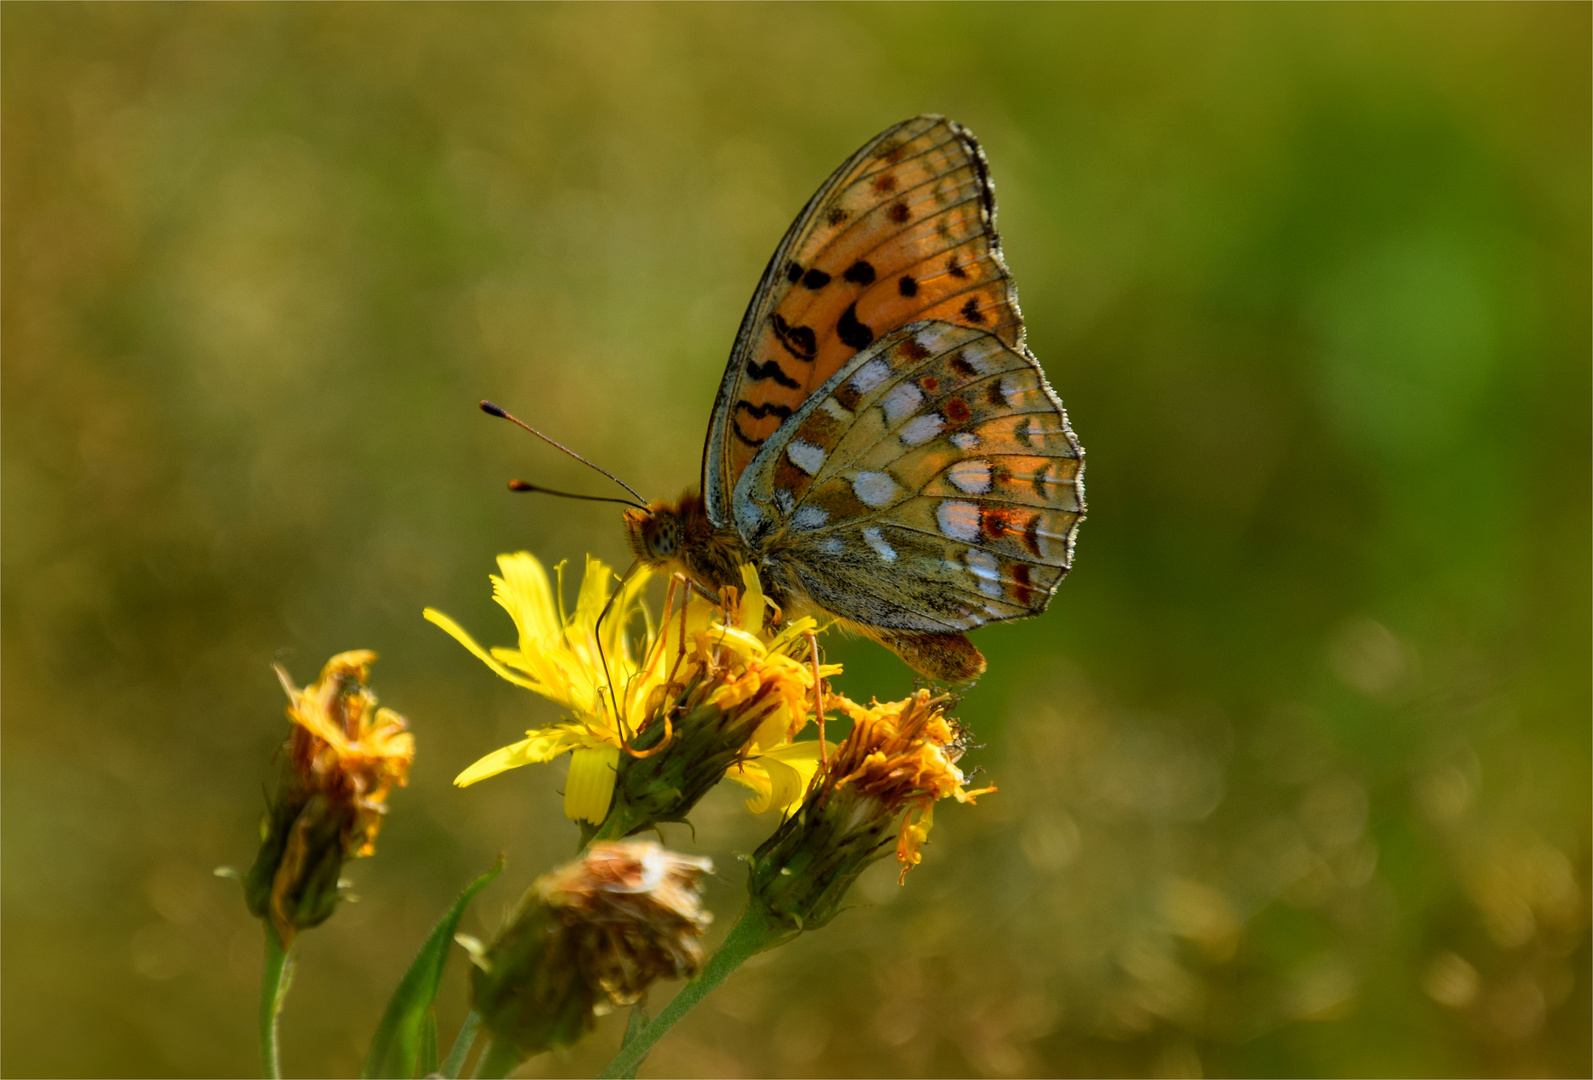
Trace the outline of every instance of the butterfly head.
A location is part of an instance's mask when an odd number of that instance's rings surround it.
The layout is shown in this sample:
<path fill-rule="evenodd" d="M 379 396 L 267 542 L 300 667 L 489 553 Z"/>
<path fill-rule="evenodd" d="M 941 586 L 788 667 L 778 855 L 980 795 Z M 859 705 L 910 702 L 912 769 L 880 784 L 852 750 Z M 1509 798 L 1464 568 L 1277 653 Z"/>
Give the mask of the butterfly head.
<path fill-rule="evenodd" d="M 636 558 L 649 565 L 663 565 L 681 558 L 686 532 L 682 519 L 676 508 L 655 500 L 645 509 L 638 508 L 627 510 L 624 516 L 628 542 Z"/>

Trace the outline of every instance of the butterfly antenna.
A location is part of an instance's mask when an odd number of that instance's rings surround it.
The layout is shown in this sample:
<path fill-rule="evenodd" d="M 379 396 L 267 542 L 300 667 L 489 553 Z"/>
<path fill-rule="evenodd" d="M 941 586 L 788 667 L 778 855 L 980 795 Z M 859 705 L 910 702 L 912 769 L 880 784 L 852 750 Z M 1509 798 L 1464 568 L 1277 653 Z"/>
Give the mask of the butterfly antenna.
<path fill-rule="evenodd" d="M 636 499 L 638 504 L 645 505 L 646 500 L 630 486 L 609 472 L 514 416 L 490 401 L 484 400 L 479 403 L 482 411 L 494 416 L 508 420 L 551 445 L 562 452 L 605 476 L 627 491 Z"/>
<path fill-rule="evenodd" d="M 630 499 L 589 495 L 566 492 L 531 483 L 520 479 L 515 479 L 508 482 L 509 490 L 519 492 L 542 493 L 575 500 L 604 502 L 630 506 L 646 510 L 646 505 Z"/>

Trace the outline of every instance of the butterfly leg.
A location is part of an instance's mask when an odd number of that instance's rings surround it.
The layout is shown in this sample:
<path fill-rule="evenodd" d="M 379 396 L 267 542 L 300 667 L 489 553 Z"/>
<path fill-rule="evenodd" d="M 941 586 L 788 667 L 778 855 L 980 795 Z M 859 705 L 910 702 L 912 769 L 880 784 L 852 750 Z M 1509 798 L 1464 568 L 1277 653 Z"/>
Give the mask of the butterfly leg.
<path fill-rule="evenodd" d="M 689 597 L 683 597 L 679 608 L 680 624 L 677 646 L 677 654 L 668 679 L 668 685 L 673 686 L 681 665 L 684 661 L 687 650 L 686 620 Z M 666 625 L 672 613 L 677 587 L 690 582 L 684 574 L 676 573 L 671 576 L 669 590 L 666 600 L 664 621 Z"/>
<path fill-rule="evenodd" d="M 607 600 L 594 625 L 593 635 L 602 664 L 610 701 L 613 708 L 616 726 L 619 730 L 622 744 L 627 743 L 630 737 L 626 721 L 619 708 L 606 655 L 602 649 L 601 626 L 616 600 L 622 593 L 626 582 L 641 564 L 639 560 L 633 562 L 620 578 L 618 584 Z"/>
<path fill-rule="evenodd" d="M 649 757 L 666 748 L 673 739 L 673 730 L 670 714 L 675 710 L 672 705 L 662 710 L 661 715 L 665 729 L 663 737 L 656 745 L 646 750 L 633 749 L 628 740 L 623 744 L 623 748 L 629 756 L 639 759 Z"/>
<path fill-rule="evenodd" d="M 814 684 L 815 706 L 821 756 L 821 763 L 827 767 L 828 763 L 825 733 L 825 705 L 823 681 L 820 672 L 819 650 L 815 632 L 809 631 L 804 635 L 810 647 L 810 651 Z"/>
<path fill-rule="evenodd" d="M 876 639 L 896 653 L 916 671 L 930 679 L 945 682 L 963 682 L 982 674 L 987 666 L 985 658 L 966 636 L 960 633 L 881 633 Z"/>
<path fill-rule="evenodd" d="M 691 579 L 690 584 L 692 588 L 700 597 L 717 606 L 726 606 L 726 602 L 723 596 L 708 589 L 699 583 L 695 579 Z"/>

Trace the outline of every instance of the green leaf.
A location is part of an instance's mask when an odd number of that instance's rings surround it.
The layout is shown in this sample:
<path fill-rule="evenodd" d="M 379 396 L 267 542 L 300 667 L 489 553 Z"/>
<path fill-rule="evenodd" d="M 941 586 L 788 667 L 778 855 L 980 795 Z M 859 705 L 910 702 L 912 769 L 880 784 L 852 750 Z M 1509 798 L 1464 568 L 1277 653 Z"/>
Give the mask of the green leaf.
<path fill-rule="evenodd" d="M 435 1068 L 436 1048 L 435 1018 L 432 1010 L 456 929 L 466 908 L 475 895 L 502 872 L 503 862 L 501 856 L 496 866 L 469 884 L 433 929 L 395 990 L 374 1036 L 361 1071 L 362 1079 L 395 1078 L 406 1080 L 415 1076 L 430 1025 L 430 1063 Z"/>
<path fill-rule="evenodd" d="M 431 1076 L 437 1073 L 439 1066 L 438 1034 L 435 1007 L 428 1009 L 421 1031 L 421 1041 L 418 1057 L 418 1073 L 423 1076 Z"/>

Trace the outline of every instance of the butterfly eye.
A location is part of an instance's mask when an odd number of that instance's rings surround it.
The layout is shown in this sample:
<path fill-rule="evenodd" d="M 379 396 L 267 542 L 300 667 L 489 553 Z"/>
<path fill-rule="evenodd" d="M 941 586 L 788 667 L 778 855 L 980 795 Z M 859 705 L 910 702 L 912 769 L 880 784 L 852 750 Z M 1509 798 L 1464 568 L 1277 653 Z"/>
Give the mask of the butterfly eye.
<path fill-rule="evenodd" d="M 678 519 L 671 515 L 655 515 L 651 522 L 653 526 L 647 537 L 649 551 L 656 559 L 671 559 L 678 553 L 681 543 L 681 529 Z"/>

